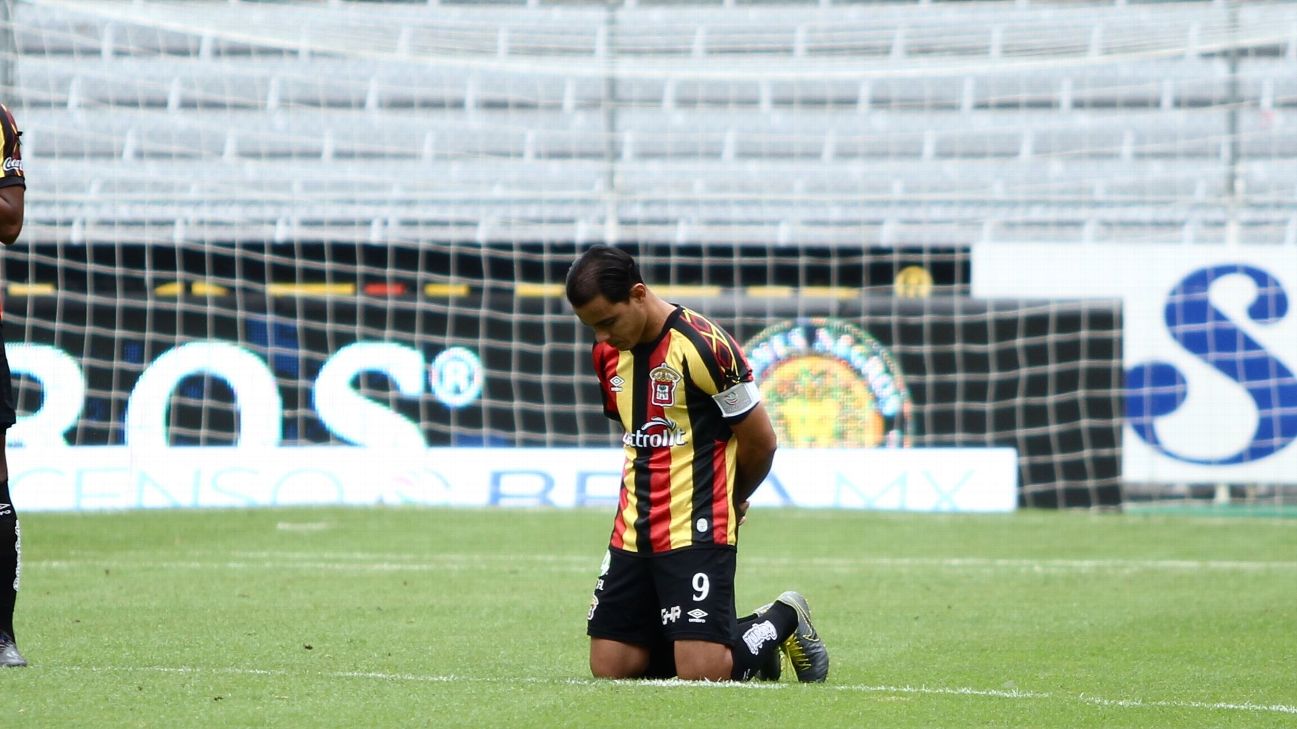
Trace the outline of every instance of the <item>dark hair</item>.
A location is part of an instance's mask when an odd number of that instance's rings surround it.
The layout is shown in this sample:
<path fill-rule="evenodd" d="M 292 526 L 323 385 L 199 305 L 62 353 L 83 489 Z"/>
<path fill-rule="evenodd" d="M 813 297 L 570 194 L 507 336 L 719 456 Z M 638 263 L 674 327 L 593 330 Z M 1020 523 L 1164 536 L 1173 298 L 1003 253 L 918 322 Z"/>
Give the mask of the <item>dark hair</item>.
<path fill-rule="evenodd" d="M 623 250 L 600 244 L 589 249 L 576 260 L 568 271 L 565 288 L 567 298 L 573 307 L 583 306 L 601 295 L 611 303 L 629 301 L 631 288 L 643 281 L 639 268 L 632 256 Z"/>

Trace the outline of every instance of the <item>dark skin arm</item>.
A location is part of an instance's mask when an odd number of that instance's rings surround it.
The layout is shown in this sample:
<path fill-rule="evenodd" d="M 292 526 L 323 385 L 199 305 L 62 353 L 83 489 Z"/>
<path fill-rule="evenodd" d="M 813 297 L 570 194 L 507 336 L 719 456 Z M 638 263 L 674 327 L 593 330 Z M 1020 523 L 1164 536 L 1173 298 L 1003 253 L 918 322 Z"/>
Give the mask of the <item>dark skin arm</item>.
<path fill-rule="evenodd" d="M 11 185 L 4 187 L 0 187 L 0 242 L 7 246 L 13 244 L 18 238 L 23 226 L 24 218 L 24 211 L 25 189 L 20 185 Z"/>
<path fill-rule="evenodd" d="M 777 446 L 776 434 L 763 404 L 759 403 L 745 418 L 731 428 L 737 438 L 738 444 L 736 470 L 735 502 L 741 525 L 748 507 L 748 500 L 769 473 Z"/>

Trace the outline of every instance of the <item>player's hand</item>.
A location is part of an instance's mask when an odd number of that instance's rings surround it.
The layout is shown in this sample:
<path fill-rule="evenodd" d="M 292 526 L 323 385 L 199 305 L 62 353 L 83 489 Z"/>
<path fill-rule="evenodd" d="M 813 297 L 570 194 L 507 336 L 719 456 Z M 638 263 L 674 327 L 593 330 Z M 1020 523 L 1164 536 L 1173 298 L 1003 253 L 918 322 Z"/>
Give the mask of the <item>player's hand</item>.
<path fill-rule="evenodd" d="M 736 505 L 736 511 L 739 517 L 738 525 L 741 526 L 746 522 L 746 514 L 749 507 L 749 501 L 746 500 Z"/>

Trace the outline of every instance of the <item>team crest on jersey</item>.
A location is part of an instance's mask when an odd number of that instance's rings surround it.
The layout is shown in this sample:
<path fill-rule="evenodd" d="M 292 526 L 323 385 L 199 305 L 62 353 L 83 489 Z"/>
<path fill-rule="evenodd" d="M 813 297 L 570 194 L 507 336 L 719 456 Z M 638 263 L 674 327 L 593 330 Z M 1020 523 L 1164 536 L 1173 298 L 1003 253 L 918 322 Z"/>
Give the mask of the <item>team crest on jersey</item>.
<path fill-rule="evenodd" d="M 652 385 L 651 403 L 656 406 L 668 407 L 675 405 L 675 393 L 677 385 L 683 378 L 682 374 L 663 363 L 650 371 L 649 375 Z"/>

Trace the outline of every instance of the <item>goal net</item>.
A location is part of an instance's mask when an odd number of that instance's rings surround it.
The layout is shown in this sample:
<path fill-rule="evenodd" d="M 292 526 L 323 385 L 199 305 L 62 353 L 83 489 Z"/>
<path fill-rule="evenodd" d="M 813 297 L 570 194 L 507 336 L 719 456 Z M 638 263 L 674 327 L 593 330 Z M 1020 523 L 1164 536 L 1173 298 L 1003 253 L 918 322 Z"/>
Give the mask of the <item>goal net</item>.
<path fill-rule="evenodd" d="M 831 371 L 793 373 L 820 389 L 778 417 L 783 436 L 798 445 L 1015 446 L 1024 505 L 1092 506 L 1120 501 L 1126 399 L 1121 294 L 972 296 L 976 246 L 1027 243 L 1044 252 L 1086 246 L 1116 263 L 1125 246 L 1294 245 L 1297 139 L 1281 122 L 1297 102 L 1297 7 L 1287 2 L 654 2 L 227 2 L 28 0 L 0 4 L 3 98 L 22 126 L 28 189 L 24 236 L 3 258 L 6 333 L 22 421 L 8 434 L 11 444 L 123 445 L 344 444 L 559 446 L 615 444 L 587 367 L 590 338 L 569 314 L 559 285 L 574 255 L 594 243 L 628 246 L 668 297 L 713 316 L 754 349 L 825 331 L 877 355 L 843 382 Z M 1190 479 L 1153 470 L 1140 492 L 1164 499 L 1235 477 Z M 1266 479 L 1237 479 L 1247 498 L 1279 498 L 1284 490 Z M 904 389 L 885 409 L 888 384 Z"/>

